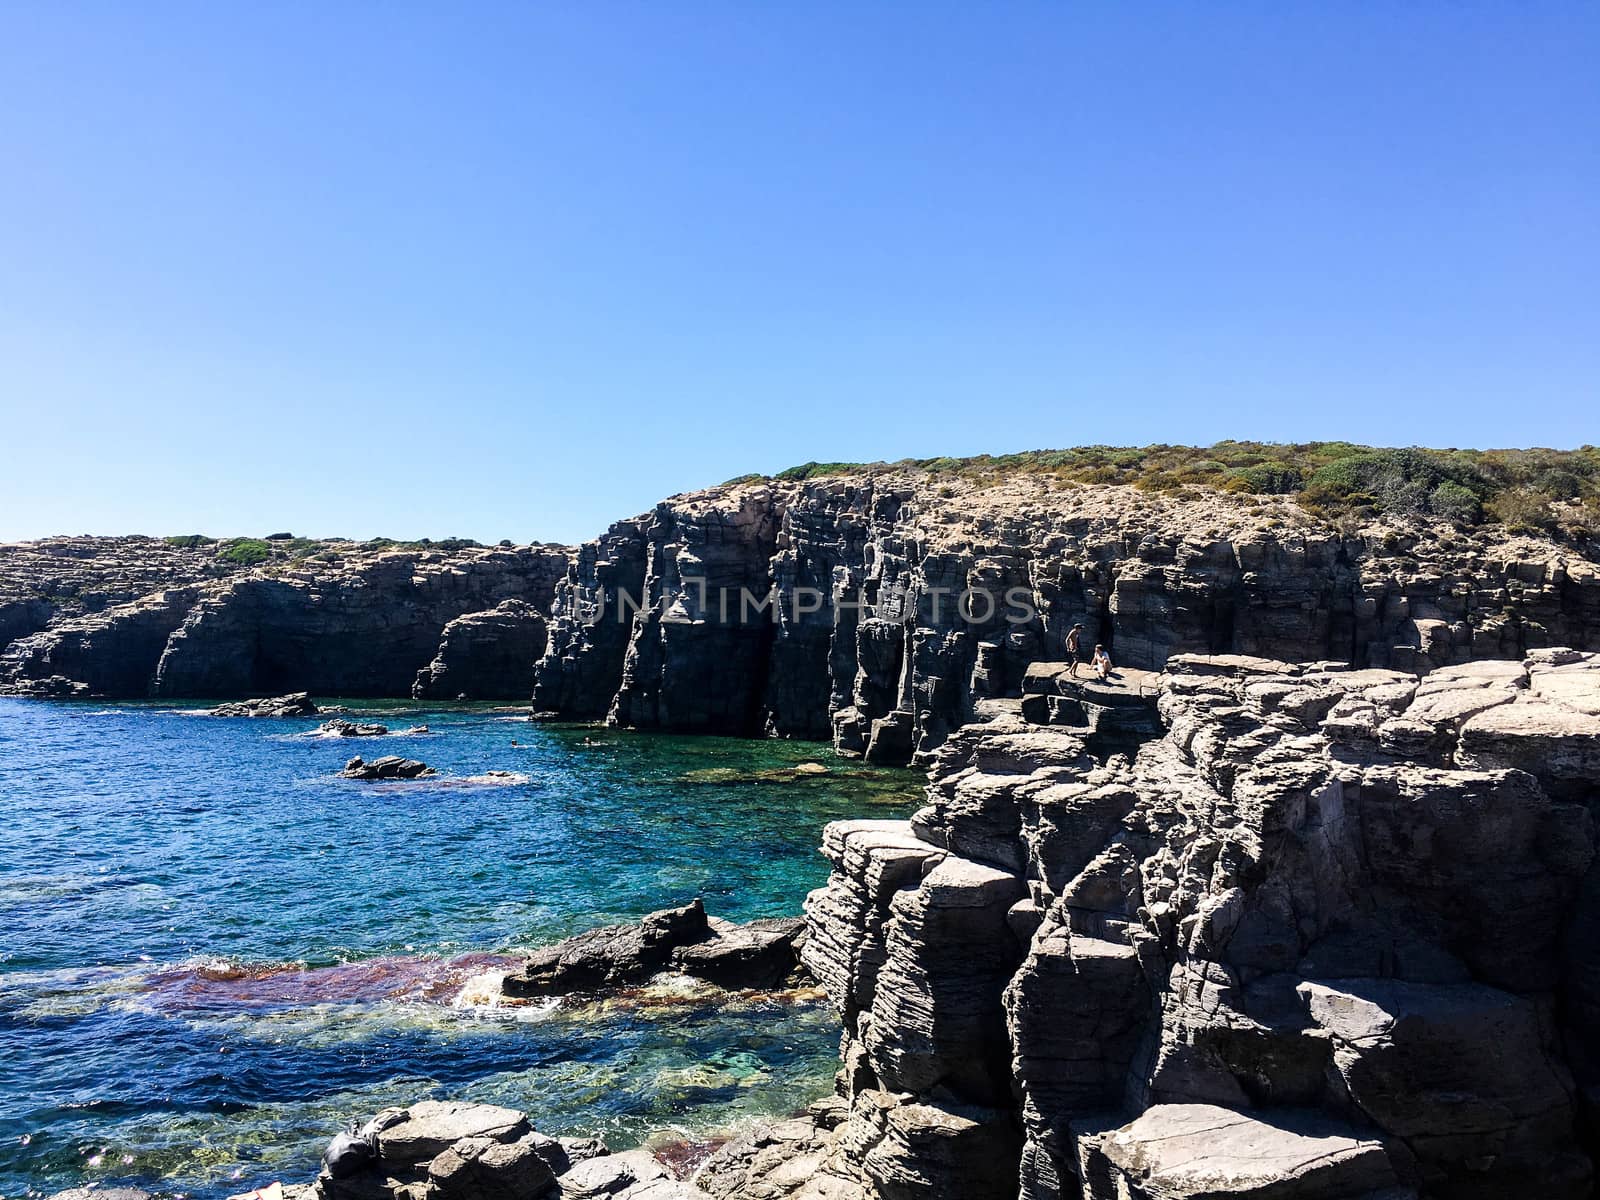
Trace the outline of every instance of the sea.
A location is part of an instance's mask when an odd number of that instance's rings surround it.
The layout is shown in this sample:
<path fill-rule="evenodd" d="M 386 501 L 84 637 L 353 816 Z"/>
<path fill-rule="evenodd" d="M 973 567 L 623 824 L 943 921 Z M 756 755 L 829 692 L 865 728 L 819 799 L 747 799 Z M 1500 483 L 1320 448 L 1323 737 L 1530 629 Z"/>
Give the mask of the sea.
<path fill-rule="evenodd" d="M 429 1098 L 486 1101 L 525 1110 L 547 1134 L 603 1137 L 614 1147 L 706 1144 L 754 1119 L 793 1112 L 832 1087 L 840 1028 L 830 1005 L 814 987 L 734 995 L 669 977 L 603 997 L 507 1005 L 497 982 L 529 950 L 588 929 L 701 897 L 710 913 L 735 920 L 794 915 L 828 872 L 817 843 L 828 820 L 909 814 L 921 794 L 917 775 L 836 758 L 826 745 L 617 731 L 583 725 L 537 724 L 497 706 L 318 701 L 392 730 L 380 738 L 319 736 L 321 719 L 212 718 L 196 703 L 102 705 L 0 698 L 0 1198 L 11 1200 L 87 1184 L 136 1186 L 164 1194 L 215 1200 L 275 1182 L 308 1182 L 330 1137 L 382 1108 Z M 412 782 L 362 783 L 338 776 L 353 755 L 421 758 L 439 774 Z"/>

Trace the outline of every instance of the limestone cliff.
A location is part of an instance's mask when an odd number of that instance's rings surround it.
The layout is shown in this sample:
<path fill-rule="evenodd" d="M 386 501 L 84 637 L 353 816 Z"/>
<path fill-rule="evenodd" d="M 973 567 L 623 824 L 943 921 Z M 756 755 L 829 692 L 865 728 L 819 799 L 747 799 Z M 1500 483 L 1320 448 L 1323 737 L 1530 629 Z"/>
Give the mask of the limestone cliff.
<path fill-rule="evenodd" d="M 1081 621 L 1087 644 L 1104 643 L 1119 664 L 1158 670 L 1171 654 L 1232 652 L 1386 667 L 1410 673 L 1482 657 L 1518 658 L 1528 648 L 1557 644 L 1588 647 L 1600 636 L 1600 569 L 1580 550 L 1544 539 L 1425 523 L 1377 523 L 1344 533 L 1312 519 L 1286 499 L 1202 493 L 1183 499 L 1021 475 L 988 488 L 916 473 L 886 472 L 806 481 L 737 484 L 672 499 L 579 549 L 553 600 L 548 649 L 538 668 L 538 708 L 633 727 L 832 738 L 841 750 L 889 762 L 927 757 L 984 697 L 1016 695 L 1029 662 L 1063 656 L 1066 631 Z"/>
<path fill-rule="evenodd" d="M 1174 659 L 1165 677 L 1090 687 L 1041 671 L 1033 685 L 1079 706 L 1047 706 L 1057 725 L 1026 721 L 1018 704 L 985 702 L 982 721 L 959 729 L 932 759 L 927 806 L 910 821 L 837 822 L 824 835 L 832 879 L 808 900 L 804 959 L 837 1006 L 844 1025 L 839 1113 L 787 1137 L 785 1153 L 737 1143 L 708 1164 L 700 1185 L 720 1197 L 810 1200 L 1057 1200 L 1283 1200 L 1558 1200 L 1592 1195 L 1600 1073 L 1600 882 L 1593 811 L 1600 802 L 1600 655 L 1543 649 L 1518 662 L 1471 662 L 1427 675 L 1196 657 Z M 1148 705 L 1151 733 L 1126 717 Z M 803 1153 L 805 1172 L 782 1167 Z"/>

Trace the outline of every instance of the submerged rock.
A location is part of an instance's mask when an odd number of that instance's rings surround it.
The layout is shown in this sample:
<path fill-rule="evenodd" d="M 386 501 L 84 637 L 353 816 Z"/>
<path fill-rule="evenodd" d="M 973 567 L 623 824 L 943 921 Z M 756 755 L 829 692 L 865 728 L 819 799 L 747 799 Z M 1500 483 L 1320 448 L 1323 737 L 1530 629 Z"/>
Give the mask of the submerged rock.
<path fill-rule="evenodd" d="M 536 952 L 520 970 L 509 973 L 501 984 L 507 996 L 522 998 L 589 992 L 643 981 L 662 971 L 677 971 L 726 988 L 776 987 L 791 975 L 797 966 L 797 946 L 805 929 L 802 919 L 767 919 L 742 925 L 707 916 L 699 898 L 688 905 L 651 913 L 637 923 L 608 926 L 586 932 Z"/>
<path fill-rule="evenodd" d="M 399 756 L 385 756 L 369 762 L 357 756 L 351 758 L 340 773 L 344 778 L 368 781 L 407 780 L 436 775 L 436 771 L 424 763 Z"/>
<path fill-rule="evenodd" d="M 224 703 L 210 710 L 209 715 L 221 717 L 259 717 L 284 718 L 316 715 L 319 711 L 307 693 L 301 692 L 275 697 L 254 699 Z"/>

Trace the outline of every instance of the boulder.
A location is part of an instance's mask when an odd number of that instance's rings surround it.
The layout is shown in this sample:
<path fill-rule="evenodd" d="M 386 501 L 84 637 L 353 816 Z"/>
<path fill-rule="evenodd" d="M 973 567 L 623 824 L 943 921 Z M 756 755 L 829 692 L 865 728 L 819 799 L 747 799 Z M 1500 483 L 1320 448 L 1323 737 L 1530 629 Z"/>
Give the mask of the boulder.
<path fill-rule="evenodd" d="M 589 992 L 643 981 L 662 971 L 677 971 L 726 988 L 775 987 L 795 971 L 805 923 L 798 919 L 766 919 L 742 925 L 707 916 L 699 898 L 689 905 L 651 913 L 637 923 L 608 926 L 592 930 L 536 952 L 521 969 L 508 974 L 501 985 L 508 996 L 529 997 Z"/>
<path fill-rule="evenodd" d="M 504 1142 L 489 1136 L 471 1136 L 458 1139 L 431 1160 L 427 1169 L 428 1179 L 438 1200 L 533 1200 L 551 1190 L 557 1176 L 534 1141 L 541 1135 L 530 1133 L 513 1142 Z"/>
<path fill-rule="evenodd" d="M 510 1144 L 525 1138 L 532 1130 L 526 1116 L 518 1111 L 494 1105 L 452 1101 L 422 1101 L 403 1110 L 393 1110 L 376 1118 L 367 1128 L 374 1130 L 381 1160 L 387 1166 L 419 1164 L 430 1161 L 463 1139 Z"/>
<path fill-rule="evenodd" d="M 224 703 L 210 710 L 210 715 L 222 717 L 255 717 L 284 718 L 316 715 L 319 711 L 307 693 L 300 692 L 275 697 L 254 699 Z"/>
<path fill-rule="evenodd" d="M 774 988 L 791 976 L 798 965 L 798 946 L 805 933 L 804 918 L 781 918 L 756 920 L 743 925 L 714 918 L 709 920 L 711 937 L 675 948 L 670 959 L 672 969 L 724 988 Z"/>
<path fill-rule="evenodd" d="M 389 731 L 387 726 L 376 723 L 357 723 L 338 718 L 333 718 L 323 723 L 316 732 L 325 736 L 352 737 L 374 737 L 387 735 Z"/>
<path fill-rule="evenodd" d="M 340 773 L 343 778 L 367 781 L 411 780 L 436 775 L 434 769 L 419 761 L 396 756 L 385 756 L 369 762 L 357 756 L 351 758 Z"/>

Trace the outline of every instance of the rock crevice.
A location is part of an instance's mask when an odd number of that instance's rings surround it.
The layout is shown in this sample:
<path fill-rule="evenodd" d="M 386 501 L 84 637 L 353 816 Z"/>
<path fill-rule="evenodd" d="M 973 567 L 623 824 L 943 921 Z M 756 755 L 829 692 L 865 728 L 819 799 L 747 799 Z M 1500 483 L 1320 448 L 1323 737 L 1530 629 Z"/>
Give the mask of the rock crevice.
<path fill-rule="evenodd" d="M 1173 1200 L 1228 1196 L 1456 1200 L 1588 1197 L 1594 1184 L 1597 996 L 1595 806 L 1600 804 L 1600 655 L 1545 649 L 1523 659 L 1443 666 L 1422 679 L 1402 671 L 1179 655 L 1142 690 L 1149 731 L 1113 705 L 1090 705 L 1099 685 L 1048 672 L 1053 688 L 1100 714 L 1079 725 L 1035 724 L 1012 708 L 956 730 L 932 758 L 927 806 L 910 821 L 837 822 L 825 831 L 830 883 L 808 899 L 804 960 L 837 1007 L 845 1029 L 837 1087 L 848 1112 L 826 1146 L 827 1171 L 873 1197 Z"/>

